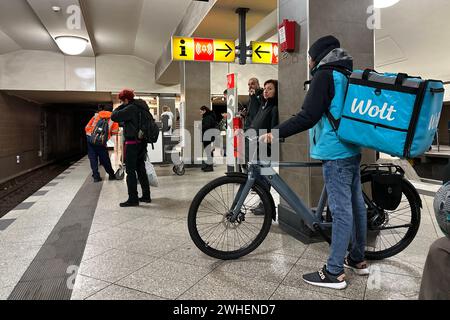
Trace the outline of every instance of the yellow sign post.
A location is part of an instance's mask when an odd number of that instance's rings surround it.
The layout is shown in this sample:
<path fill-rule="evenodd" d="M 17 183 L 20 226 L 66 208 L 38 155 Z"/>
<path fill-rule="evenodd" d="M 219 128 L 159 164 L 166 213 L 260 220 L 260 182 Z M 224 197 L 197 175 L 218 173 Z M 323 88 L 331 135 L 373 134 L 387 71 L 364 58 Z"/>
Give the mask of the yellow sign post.
<path fill-rule="evenodd" d="M 252 62 L 260 64 L 278 64 L 278 43 L 266 42 L 252 42 Z"/>
<path fill-rule="evenodd" d="M 182 61 L 198 61 L 221 62 L 226 62 L 231 63 L 235 62 L 236 56 L 236 50 L 234 41 L 230 40 L 190 38 L 186 37 L 172 37 L 172 56 L 173 60 Z"/>

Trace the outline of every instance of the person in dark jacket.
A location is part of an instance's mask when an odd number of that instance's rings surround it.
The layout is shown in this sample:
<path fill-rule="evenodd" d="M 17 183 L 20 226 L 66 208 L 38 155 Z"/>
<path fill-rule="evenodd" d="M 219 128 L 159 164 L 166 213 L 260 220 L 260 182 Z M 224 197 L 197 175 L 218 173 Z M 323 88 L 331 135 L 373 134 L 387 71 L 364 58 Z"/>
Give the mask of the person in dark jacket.
<path fill-rule="evenodd" d="M 267 80 L 264 85 L 263 97 L 264 101 L 259 111 L 253 120 L 250 129 L 255 130 L 258 136 L 262 136 L 268 132 L 270 133 L 272 129 L 279 125 L 278 98 L 278 80 Z M 251 210 L 255 215 L 265 215 L 263 203 L 260 203 L 257 207 Z M 253 155 L 249 154 L 254 150 L 248 147 L 248 143 L 246 143 L 246 154 L 247 159 L 254 160 L 250 159 Z M 269 158 L 271 156 L 270 152 L 271 152 L 269 145 L 267 150 Z M 258 158 L 259 160 L 260 153 L 258 144 L 257 148 Z M 267 185 L 267 188 L 270 189 L 270 185 Z"/>
<path fill-rule="evenodd" d="M 285 138 L 310 129 L 311 158 L 323 161 L 324 178 L 328 195 L 328 202 L 333 218 L 331 251 L 327 264 L 317 272 L 309 274 L 303 276 L 303 280 L 311 285 L 336 289 L 346 289 L 346 284 L 344 267 L 351 269 L 359 275 L 367 276 L 369 271 L 365 258 L 365 251 L 367 232 L 367 211 L 363 198 L 360 173 L 361 151 L 359 147 L 340 141 L 331 123 L 333 118 L 338 120 L 341 116 L 348 79 L 344 73 L 350 73 L 353 68 L 353 59 L 345 50 L 340 47 L 340 42 L 334 36 L 326 36 L 315 42 L 309 50 L 312 81 L 301 111 L 297 115 L 278 127 L 280 138 Z M 272 134 L 268 134 L 261 139 L 270 143 L 273 138 Z M 352 247 L 348 256 L 347 252 L 350 242 Z"/>
<path fill-rule="evenodd" d="M 265 82 L 264 87 L 263 95 L 264 99 L 263 103 L 255 117 L 251 123 L 250 128 L 256 130 L 259 134 L 262 130 L 266 130 L 266 132 L 270 132 L 273 128 L 277 127 L 279 123 L 278 102 L 278 80 L 269 80 Z"/>
<path fill-rule="evenodd" d="M 214 141 L 214 138 L 208 139 L 209 141 L 205 140 L 205 134 L 208 130 L 212 129 L 216 129 L 217 125 L 216 115 L 210 109 L 203 105 L 200 109 L 202 116 L 202 140 L 204 149 L 207 156 L 207 161 L 202 163 L 202 170 L 205 172 L 214 172 L 213 159 L 213 150 L 211 149 L 211 145 Z"/>
<path fill-rule="evenodd" d="M 148 106 L 144 100 L 135 100 L 135 96 L 133 91 L 124 89 L 119 95 L 122 105 L 117 108 L 113 113 L 111 117 L 113 121 L 121 123 L 124 129 L 125 146 L 124 151 L 127 180 L 128 193 L 129 197 L 127 201 L 119 205 L 122 207 L 130 207 L 139 206 L 139 202 L 151 203 L 150 185 L 145 167 L 145 161 L 147 157 L 147 142 L 138 140 L 139 123 L 141 108 L 143 112 L 148 111 Z M 143 197 L 139 198 L 137 188 L 137 177 L 141 185 Z"/>
<path fill-rule="evenodd" d="M 263 97 L 264 89 L 260 88 L 260 84 L 258 78 L 253 78 L 248 81 L 249 93 L 249 101 L 246 108 L 244 113 L 245 117 L 244 130 L 248 130 L 250 128 L 253 121 L 260 109 L 263 102 Z"/>

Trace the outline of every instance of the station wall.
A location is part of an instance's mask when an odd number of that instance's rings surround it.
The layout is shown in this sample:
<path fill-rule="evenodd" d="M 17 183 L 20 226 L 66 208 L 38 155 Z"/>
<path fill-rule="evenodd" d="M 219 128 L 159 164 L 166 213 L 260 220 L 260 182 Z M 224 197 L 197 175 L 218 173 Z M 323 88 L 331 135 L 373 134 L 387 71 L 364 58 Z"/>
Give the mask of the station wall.
<path fill-rule="evenodd" d="M 0 181 L 26 171 L 43 163 L 42 159 L 39 155 L 40 147 L 40 106 L 2 93 L 0 93 L 0 155 Z M 20 164 L 17 163 L 17 156 L 20 156 Z"/>
<path fill-rule="evenodd" d="M 109 91 L 116 92 L 125 87 L 130 87 L 141 93 L 180 93 L 180 86 L 164 86 L 155 83 L 155 65 L 133 56 L 117 55 L 102 55 L 95 57 L 73 57 L 53 52 L 29 50 L 21 50 L 0 56 L 0 90 L 21 90 L 78 91 Z"/>
<path fill-rule="evenodd" d="M 0 182 L 4 181 L 52 161 L 78 155 L 83 155 L 86 151 L 86 142 L 83 130 L 91 115 L 89 110 L 81 109 L 77 106 L 62 106 L 52 105 L 44 106 L 12 96 L 0 92 L 0 169 Z"/>

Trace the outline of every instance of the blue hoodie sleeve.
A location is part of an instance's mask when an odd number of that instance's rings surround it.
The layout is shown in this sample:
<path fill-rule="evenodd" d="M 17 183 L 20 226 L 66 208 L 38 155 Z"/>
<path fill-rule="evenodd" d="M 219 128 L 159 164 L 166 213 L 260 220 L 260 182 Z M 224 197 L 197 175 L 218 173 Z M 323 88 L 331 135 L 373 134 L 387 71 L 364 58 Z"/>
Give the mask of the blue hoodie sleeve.
<path fill-rule="evenodd" d="M 286 138 L 313 128 L 318 123 L 325 113 L 330 107 L 335 94 L 334 89 L 333 72 L 328 70 L 324 70 L 317 72 L 312 81 L 301 110 L 297 115 L 280 125 L 274 129 L 279 129 L 280 138 Z"/>

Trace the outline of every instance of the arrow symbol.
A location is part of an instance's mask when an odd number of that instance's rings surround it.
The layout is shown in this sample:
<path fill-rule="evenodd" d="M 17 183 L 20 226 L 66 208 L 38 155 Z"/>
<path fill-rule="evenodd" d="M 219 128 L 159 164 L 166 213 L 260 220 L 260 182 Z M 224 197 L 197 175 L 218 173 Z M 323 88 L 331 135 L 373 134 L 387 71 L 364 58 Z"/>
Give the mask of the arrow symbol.
<path fill-rule="evenodd" d="M 224 56 L 227 57 L 233 52 L 231 51 L 233 51 L 231 47 L 227 44 L 224 45 L 229 49 L 216 49 L 216 51 L 225 52 L 226 52 L 228 53 Z"/>
<path fill-rule="evenodd" d="M 259 46 L 255 51 L 255 52 L 260 59 L 262 59 L 262 56 L 260 54 L 268 54 L 272 53 L 268 51 L 262 51 L 260 50 L 262 47 L 260 44 Z"/>

